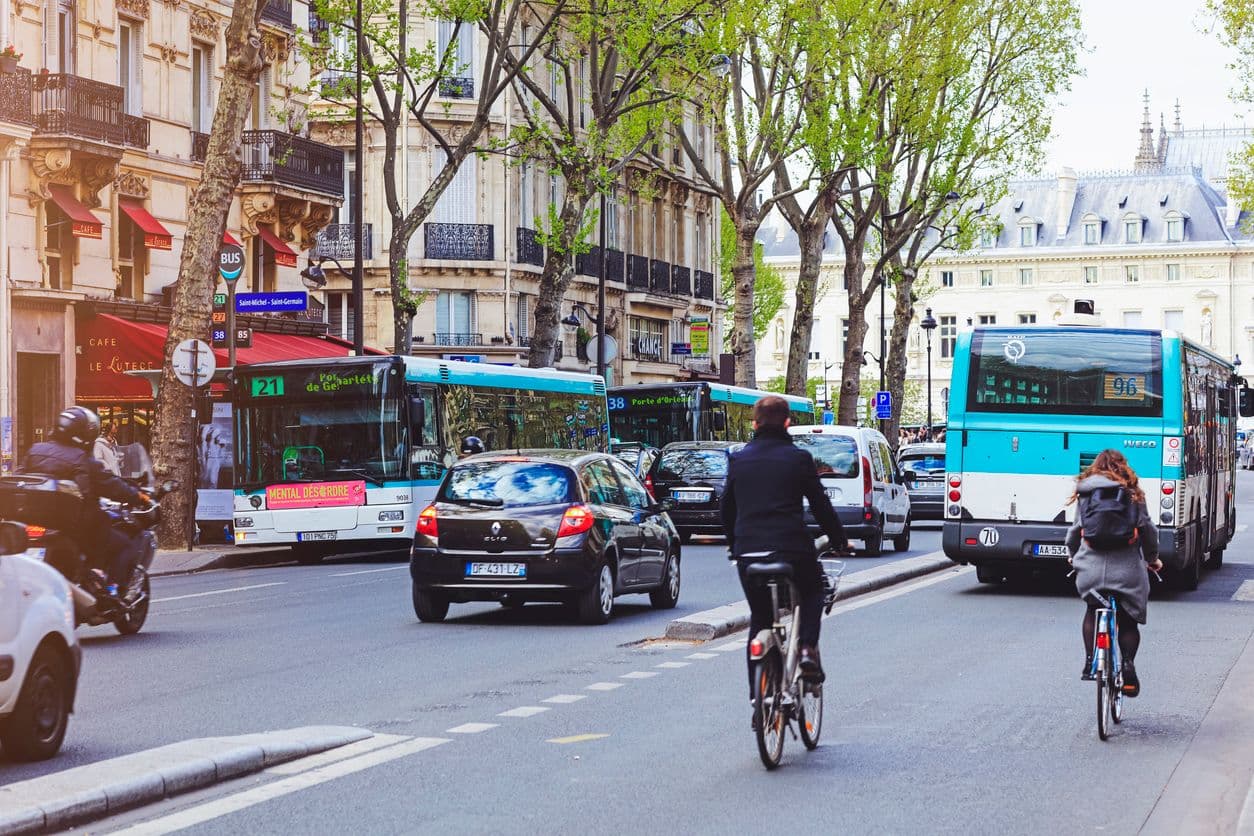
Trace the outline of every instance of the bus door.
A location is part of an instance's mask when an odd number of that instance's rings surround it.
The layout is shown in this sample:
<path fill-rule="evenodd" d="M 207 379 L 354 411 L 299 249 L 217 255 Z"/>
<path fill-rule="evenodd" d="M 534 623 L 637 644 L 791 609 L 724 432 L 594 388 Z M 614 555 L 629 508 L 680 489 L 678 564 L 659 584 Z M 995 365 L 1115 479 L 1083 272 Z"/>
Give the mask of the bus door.
<path fill-rule="evenodd" d="M 1208 379 L 1206 383 L 1206 418 L 1204 422 L 1204 431 L 1205 449 L 1204 453 L 1205 471 L 1204 478 L 1206 494 L 1204 501 L 1207 515 L 1205 545 L 1208 551 L 1218 540 L 1219 521 L 1218 514 L 1219 476 L 1218 415 L 1217 392 L 1213 381 Z"/>
<path fill-rule="evenodd" d="M 437 405 L 440 401 L 436 387 L 412 384 L 406 388 L 410 401 L 410 477 L 414 482 L 416 501 L 430 501 L 448 463 L 442 453 L 440 416 Z"/>

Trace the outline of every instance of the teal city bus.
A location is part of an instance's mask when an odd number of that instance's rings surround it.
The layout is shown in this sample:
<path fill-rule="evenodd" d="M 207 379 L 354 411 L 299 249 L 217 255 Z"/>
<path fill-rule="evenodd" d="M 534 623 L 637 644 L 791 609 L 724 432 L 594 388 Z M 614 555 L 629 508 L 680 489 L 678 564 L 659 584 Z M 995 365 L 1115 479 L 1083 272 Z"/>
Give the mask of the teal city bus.
<path fill-rule="evenodd" d="M 980 582 L 993 582 L 1033 568 L 1066 567 L 1064 537 L 1076 510 L 1072 498 L 1077 475 L 1105 448 L 1122 451 L 1139 477 L 1153 522 L 1159 527 L 1160 556 L 1179 587 L 1196 588 L 1203 562 L 1217 567 L 1235 531 L 1234 508 L 1237 411 L 1248 412 L 1250 395 L 1229 361 L 1171 331 L 1077 326 L 978 328 L 957 335 L 948 415 L 943 549 L 953 561 L 975 565 Z"/>
<path fill-rule="evenodd" d="M 748 441 L 752 436 L 752 407 L 757 400 L 771 393 L 758 390 L 715 383 L 698 381 L 677 383 L 629 385 L 612 388 L 607 392 L 612 436 L 618 441 L 643 443 L 659 448 L 676 441 Z M 808 398 L 783 396 L 789 403 L 793 424 L 814 424 L 814 404 Z"/>
<path fill-rule="evenodd" d="M 430 502 L 447 467 L 456 461 L 463 437 L 478 436 L 489 451 L 532 448 L 607 450 L 609 427 L 603 378 L 585 374 L 401 356 L 373 356 L 253 364 L 238 370 L 233 387 L 234 437 L 234 526 L 237 545 L 291 544 L 303 558 L 316 559 L 326 552 L 392 548 L 412 542 L 417 514 Z"/>

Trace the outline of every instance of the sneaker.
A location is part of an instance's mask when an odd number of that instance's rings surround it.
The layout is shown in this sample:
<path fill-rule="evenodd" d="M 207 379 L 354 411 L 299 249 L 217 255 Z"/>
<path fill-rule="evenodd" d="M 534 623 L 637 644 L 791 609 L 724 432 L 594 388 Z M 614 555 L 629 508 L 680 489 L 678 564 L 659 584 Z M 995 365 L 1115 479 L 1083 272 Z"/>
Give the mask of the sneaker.
<path fill-rule="evenodd" d="M 1081 679 L 1083 681 L 1093 681 L 1097 678 L 1093 670 L 1093 656 L 1087 656 L 1082 670 Z"/>
<path fill-rule="evenodd" d="M 809 646 L 802 646 L 800 650 L 800 658 L 799 665 L 803 679 L 812 682 L 821 683 L 825 681 L 825 675 L 822 669 L 817 648 Z"/>
<path fill-rule="evenodd" d="M 1133 663 L 1126 660 L 1123 664 L 1123 684 L 1122 689 L 1123 695 L 1130 698 L 1134 698 L 1138 696 L 1140 691 L 1140 684 Z"/>

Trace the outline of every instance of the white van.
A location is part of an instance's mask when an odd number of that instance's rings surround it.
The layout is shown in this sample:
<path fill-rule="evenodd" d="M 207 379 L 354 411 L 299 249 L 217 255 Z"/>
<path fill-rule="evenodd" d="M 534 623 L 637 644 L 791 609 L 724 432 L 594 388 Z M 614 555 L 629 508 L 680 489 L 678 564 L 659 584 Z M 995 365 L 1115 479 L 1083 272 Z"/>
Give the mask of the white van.
<path fill-rule="evenodd" d="M 907 551 L 910 541 L 910 500 L 902 479 L 895 466 L 890 447 L 882 434 L 873 428 L 830 425 L 802 425 L 788 428 L 794 443 L 814 456 L 822 484 L 841 521 L 848 539 L 863 541 L 866 556 L 881 555 L 884 539 L 890 539 L 896 551 Z M 819 533 L 818 526 L 807 508 L 806 519 L 813 533 Z"/>

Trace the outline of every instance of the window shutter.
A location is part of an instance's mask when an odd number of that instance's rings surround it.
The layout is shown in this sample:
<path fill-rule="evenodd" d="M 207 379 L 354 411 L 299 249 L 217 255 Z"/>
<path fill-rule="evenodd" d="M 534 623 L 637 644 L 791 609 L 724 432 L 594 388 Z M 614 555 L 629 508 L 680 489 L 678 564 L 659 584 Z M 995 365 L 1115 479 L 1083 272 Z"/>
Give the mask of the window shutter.
<path fill-rule="evenodd" d="M 517 331 L 519 340 L 524 340 L 530 337 L 529 322 L 530 317 L 529 306 L 529 298 L 524 294 L 519 294 L 517 300 L 517 310 L 516 314 L 517 322 Z"/>
<path fill-rule="evenodd" d="M 445 20 L 439 20 L 437 26 L 437 39 L 438 53 L 436 57 L 438 61 L 443 61 L 447 50 L 452 38 L 452 35 L 455 24 L 453 21 Z"/>
<path fill-rule="evenodd" d="M 423 167 L 423 157 L 421 152 L 411 148 L 408 152 L 407 181 L 408 189 L 408 201 L 405 207 L 406 213 L 420 200 L 425 190 L 425 179 L 422 175 Z M 423 241 L 424 237 L 421 230 L 417 230 L 409 239 L 407 250 L 408 258 L 412 261 L 424 257 Z M 438 207 L 431 220 L 439 220 Z"/>
<path fill-rule="evenodd" d="M 476 221 L 477 157 L 468 156 L 462 163 L 454 176 L 438 200 L 435 212 L 436 220 L 446 223 L 472 224 Z M 440 173 L 437 169 L 432 172 L 433 177 Z"/>
<path fill-rule="evenodd" d="M 438 293 L 436 301 L 436 332 L 440 334 L 446 334 L 450 332 L 449 321 L 449 313 L 450 293 L 442 291 Z"/>
<path fill-rule="evenodd" d="M 471 333 L 478 331 L 477 302 L 477 295 L 473 293 L 466 293 L 467 305 L 467 323 L 466 332 Z"/>
<path fill-rule="evenodd" d="M 474 40 L 475 28 L 472 23 L 463 21 L 458 33 L 456 75 L 460 77 L 475 78 L 474 55 Z"/>

